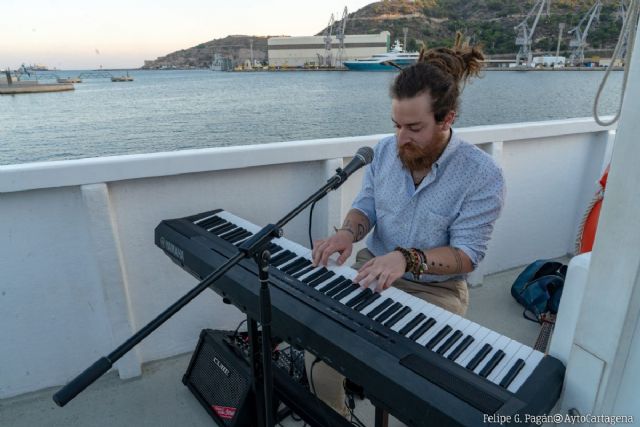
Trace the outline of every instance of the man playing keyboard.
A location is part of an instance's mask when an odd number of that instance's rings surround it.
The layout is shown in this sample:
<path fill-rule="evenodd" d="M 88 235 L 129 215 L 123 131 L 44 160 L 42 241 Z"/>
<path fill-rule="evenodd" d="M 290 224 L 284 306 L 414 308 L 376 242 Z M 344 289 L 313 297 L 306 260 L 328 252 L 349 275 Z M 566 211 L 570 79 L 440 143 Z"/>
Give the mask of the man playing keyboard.
<path fill-rule="evenodd" d="M 462 84 L 480 72 L 483 55 L 477 48 L 457 47 L 453 49 L 441 48 L 422 52 L 418 63 L 402 70 L 391 85 L 392 119 L 396 129 L 395 135 L 381 140 L 376 146 L 374 160 L 365 170 L 362 187 L 341 227 L 331 237 L 314 242 L 312 255 L 314 265 L 327 265 L 330 256 L 338 252 L 337 264 L 343 264 L 352 253 L 353 244 L 368 236 L 365 249 L 358 252 L 354 268 L 359 270 L 354 282 L 380 291 L 393 286 L 454 313 L 464 316 L 468 306 L 468 292 L 465 278 L 484 257 L 494 224 L 502 209 L 504 194 L 504 179 L 500 168 L 490 156 L 475 146 L 462 140 L 452 129 L 458 107 Z M 342 376 L 323 362 L 313 363 L 313 356 L 307 353 L 307 370 L 313 365 L 313 387 L 318 396 L 340 413 L 347 414 Z"/>

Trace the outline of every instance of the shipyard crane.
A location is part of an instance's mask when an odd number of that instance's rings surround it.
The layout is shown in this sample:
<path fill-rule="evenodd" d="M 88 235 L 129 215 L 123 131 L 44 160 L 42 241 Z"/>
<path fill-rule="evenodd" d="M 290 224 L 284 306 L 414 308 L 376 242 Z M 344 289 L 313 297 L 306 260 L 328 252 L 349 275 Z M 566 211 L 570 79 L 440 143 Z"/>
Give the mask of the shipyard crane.
<path fill-rule="evenodd" d="M 548 17 L 549 13 L 550 0 L 537 0 L 535 4 L 523 21 L 513 29 L 518 33 L 515 44 L 520 47 L 516 57 L 516 65 L 522 65 L 523 59 L 528 67 L 532 65 L 532 52 L 531 48 L 533 40 L 533 36 L 543 10 L 546 4 L 547 9 L 546 14 Z M 535 12 L 535 18 L 531 27 L 529 27 L 529 21 L 534 14 Z"/>
<path fill-rule="evenodd" d="M 345 33 L 346 25 L 348 17 L 348 11 L 345 5 L 343 12 L 340 26 L 336 35 L 336 37 L 339 42 L 339 48 L 335 66 L 341 66 L 344 60 L 345 42 L 344 44 L 345 37 Z"/>
<path fill-rule="evenodd" d="M 319 61 L 319 65 L 324 66 L 330 67 L 333 63 L 332 52 L 331 53 L 332 45 L 332 36 L 333 28 L 335 21 L 333 12 L 330 17 L 329 22 L 325 31 L 324 36 L 325 48 L 324 57 L 318 54 Z"/>
<path fill-rule="evenodd" d="M 568 31 L 568 34 L 573 34 L 573 39 L 571 40 L 569 45 L 572 50 L 569 59 L 570 65 L 574 66 L 577 64 L 582 64 L 584 61 L 584 49 L 587 45 L 586 41 L 589 30 L 594 20 L 598 20 L 602 4 L 601 0 L 597 0 L 595 3 L 583 17 L 577 26 Z"/>

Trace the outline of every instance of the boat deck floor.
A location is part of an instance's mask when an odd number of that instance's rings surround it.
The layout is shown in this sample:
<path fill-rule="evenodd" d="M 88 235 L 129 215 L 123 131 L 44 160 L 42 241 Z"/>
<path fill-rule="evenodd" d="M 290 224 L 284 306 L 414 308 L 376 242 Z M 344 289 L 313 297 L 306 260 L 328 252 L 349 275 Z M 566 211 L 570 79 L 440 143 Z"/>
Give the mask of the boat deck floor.
<path fill-rule="evenodd" d="M 57 407 L 51 397 L 58 387 L 0 400 L 0 426 L 25 427 L 61 427 L 80 426 L 85 427 L 142 426 L 210 426 L 215 424 L 188 389 L 180 382 L 192 354 L 185 354 L 170 358 L 145 364 L 142 376 L 128 380 L 120 380 L 115 372 L 109 373 L 92 385 L 63 408 Z M 497 332 L 533 346 L 539 330 L 538 325 L 522 318 L 522 308 L 510 295 L 510 286 L 523 267 L 486 276 L 483 285 L 470 289 L 470 306 L 467 314 L 468 318 Z M 366 426 L 374 426 L 373 408 L 367 400 L 357 400 L 355 413 Z M 282 421 L 282 426 L 302 426 L 303 422 L 297 422 L 290 417 Z M 390 416 L 389 427 L 402 426 L 401 422 Z M 566 257 L 559 260 L 567 263 Z"/>

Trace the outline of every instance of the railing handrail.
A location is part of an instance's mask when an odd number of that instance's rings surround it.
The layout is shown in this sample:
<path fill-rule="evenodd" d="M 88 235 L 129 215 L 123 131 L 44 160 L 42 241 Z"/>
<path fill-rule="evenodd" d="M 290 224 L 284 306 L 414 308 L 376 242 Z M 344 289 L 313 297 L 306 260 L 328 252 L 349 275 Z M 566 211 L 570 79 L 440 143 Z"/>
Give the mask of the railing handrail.
<path fill-rule="evenodd" d="M 350 157 L 361 145 L 373 145 L 388 133 L 376 135 L 291 141 L 239 146 L 181 150 L 165 152 L 109 156 L 69 160 L 38 162 L 0 166 L 0 193 L 69 186 L 191 173 L 223 170 Z M 465 139 L 474 144 L 504 142 L 607 131 L 616 127 L 600 127 L 591 117 L 556 120 L 467 127 L 456 129 Z"/>

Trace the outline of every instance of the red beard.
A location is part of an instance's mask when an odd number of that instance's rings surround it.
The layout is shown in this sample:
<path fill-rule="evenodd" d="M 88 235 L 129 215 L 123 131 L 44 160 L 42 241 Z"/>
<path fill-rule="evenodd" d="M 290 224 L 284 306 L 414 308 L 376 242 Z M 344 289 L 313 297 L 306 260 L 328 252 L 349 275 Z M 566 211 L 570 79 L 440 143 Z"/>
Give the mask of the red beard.
<path fill-rule="evenodd" d="M 437 138 L 430 144 L 425 147 L 421 147 L 413 143 L 409 143 L 402 146 L 398 146 L 398 155 L 404 166 L 410 171 L 422 171 L 430 168 L 433 164 L 440 156 L 444 149 L 446 144 L 443 145 L 443 138 Z"/>

